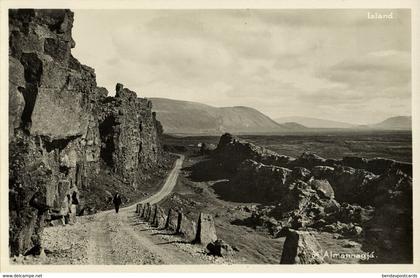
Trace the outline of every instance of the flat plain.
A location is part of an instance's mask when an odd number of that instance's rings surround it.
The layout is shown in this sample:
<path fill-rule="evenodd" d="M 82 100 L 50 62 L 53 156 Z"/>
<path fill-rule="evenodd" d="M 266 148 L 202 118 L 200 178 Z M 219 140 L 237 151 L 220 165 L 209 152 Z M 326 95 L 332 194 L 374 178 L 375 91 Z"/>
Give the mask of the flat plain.
<path fill-rule="evenodd" d="M 346 130 L 321 130 L 319 131 L 278 135 L 237 135 L 239 137 L 257 145 L 265 147 L 282 155 L 286 155 L 294 157 L 298 157 L 304 152 L 311 152 L 325 158 L 333 158 L 338 159 L 347 156 L 357 156 L 369 158 L 381 157 L 406 162 L 412 162 L 412 135 L 411 131 L 368 131 Z M 220 136 L 189 136 L 181 137 L 168 135 L 163 139 L 166 144 L 180 145 L 188 147 L 193 147 L 202 142 L 209 144 L 217 144 Z"/>

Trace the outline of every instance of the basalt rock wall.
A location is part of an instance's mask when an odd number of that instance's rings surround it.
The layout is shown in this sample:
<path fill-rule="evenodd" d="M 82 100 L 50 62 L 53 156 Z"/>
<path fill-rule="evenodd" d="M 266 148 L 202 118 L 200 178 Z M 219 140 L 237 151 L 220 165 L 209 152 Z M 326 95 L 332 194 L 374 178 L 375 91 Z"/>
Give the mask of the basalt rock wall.
<path fill-rule="evenodd" d="M 232 200 L 247 202 L 259 202 L 266 204 L 267 212 L 256 213 L 250 220 L 256 222 L 273 217 L 270 221 L 281 228 L 304 229 L 310 227 L 317 230 L 342 233 L 346 236 L 362 237 L 366 239 L 366 248 L 376 251 L 383 262 L 412 262 L 412 214 L 412 187 L 411 164 L 381 158 L 371 159 L 345 157 L 341 160 L 325 159 L 314 154 L 306 153 L 296 159 L 279 155 L 273 152 L 234 137 L 226 133 L 221 138 L 217 149 L 212 158 L 217 166 L 230 169 L 232 174 L 228 182 L 224 182 L 217 193 Z M 391 249 L 397 255 L 388 261 L 383 260 Z"/>
<path fill-rule="evenodd" d="M 107 167 L 122 178 L 134 183 L 142 172 L 158 166 L 161 153 L 159 137 L 162 132 L 161 126 L 151 111 L 152 104 L 145 99 L 137 98 L 136 94 L 118 85 L 116 97 L 107 97 L 107 90 L 97 86 L 94 69 L 82 64 L 70 53 L 75 44 L 72 38 L 73 14 L 70 10 L 42 10 L 20 9 L 9 11 L 9 178 L 10 254 L 15 255 L 42 248 L 42 240 L 39 236 L 46 221 L 50 218 L 66 216 L 79 204 L 91 181 L 100 171 L 101 167 Z"/>
<path fill-rule="evenodd" d="M 104 98 L 101 102 L 101 109 L 99 113 L 99 132 L 102 144 L 100 151 L 100 155 L 105 164 L 131 183 L 136 182 L 136 178 L 144 171 L 150 170 L 158 164 L 162 151 L 159 141 L 162 129 L 155 115 L 152 111 L 152 103 L 146 99 L 138 98 L 135 92 L 125 89 L 122 84 L 117 84 L 115 97 L 110 97 Z"/>

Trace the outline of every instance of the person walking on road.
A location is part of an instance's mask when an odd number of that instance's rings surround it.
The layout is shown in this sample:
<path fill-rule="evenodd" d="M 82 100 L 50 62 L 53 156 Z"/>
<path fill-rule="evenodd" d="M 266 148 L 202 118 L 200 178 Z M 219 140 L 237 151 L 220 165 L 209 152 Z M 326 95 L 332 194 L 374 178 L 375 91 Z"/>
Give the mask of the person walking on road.
<path fill-rule="evenodd" d="M 119 208 L 121 204 L 122 203 L 120 194 L 117 192 L 114 196 L 113 201 L 116 213 L 118 213 L 119 209 Z"/>

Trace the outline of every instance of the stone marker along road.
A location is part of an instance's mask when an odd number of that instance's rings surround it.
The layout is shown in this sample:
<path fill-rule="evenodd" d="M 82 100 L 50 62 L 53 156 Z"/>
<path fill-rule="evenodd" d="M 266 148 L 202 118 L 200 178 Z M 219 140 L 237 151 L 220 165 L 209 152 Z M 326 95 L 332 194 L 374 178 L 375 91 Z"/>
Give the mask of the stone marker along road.
<path fill-rule="evenodd" d="M 78 224 L 61 227 L 49 227 L 44 230 L 44 244 L 47 256 L 43 258 L 26 259 L 22 263 L 59 264 L 98 264 L 102 265 L 115 264 L 128 264 L 132 265 L 143 264 L 190 264 L 227 263 L 224 259 L 206 255 L 202 247 L 182 242 L 181 238 L 170 234 L 166 231 L 153 228 L 148 224 L 143 222 L 135 212 L 136 204 L 121 209 L 119 215 L 112 210 L 78 218 Z M 160 191 L 141 202 L 144 203 L 156 203 L 166 197 L 173 190 L 185 157 L 180 155 Z"/>

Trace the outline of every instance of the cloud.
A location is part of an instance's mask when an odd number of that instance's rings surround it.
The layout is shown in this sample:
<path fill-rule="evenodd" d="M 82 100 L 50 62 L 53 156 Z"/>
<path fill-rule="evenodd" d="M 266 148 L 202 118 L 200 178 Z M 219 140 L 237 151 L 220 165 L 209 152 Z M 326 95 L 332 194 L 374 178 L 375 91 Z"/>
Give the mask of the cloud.
<path fill-rule="evenodd" d="M 73 34 L 77 44 L 72 53 L 82 62 L 95 68 L 98 84 L 107 87 L 112 94 L 116 82 L 121 82 L 141 96 L 160 97 L 197 101 L 217 106 L 228 106 L 241 105 L 254 107 L 273 117 L 297 115 L 304 116 L 328 117 L 344 121 L 363 121 L 387 115 L 404 114 L 410 114 L 411 53 L 410 48 L 410 10 L 394 10 L 394 20 L 385 22 L 367 20 L 367 10 L 100 10 L 76 10 Z M 375 113 L 370 112 L 367 105 L 375 105 Z"/>
<path fill-rule="evenodd" d="M 309 27 L 310 28 L 324 27 L 341 29 L 344 28 L 365 27 L 374 24 L 383 25 L 383 22 L 370 20 L 367 16 L 368 12 L 373 13 L 389 14 L 391 12 L 393 13 L 394 21 L 399 24 L 408 25 L 410 21 L 410 9 L 320 9 L 316 10 L 310 9 L 303 9 L 299 10 L 293 9 L 288 10 L 248 10 L 242 14 L 242 17 L 257 17 L 260 21 L 265 22 L 270 24 L 291 26 L 295 28 Z"/>
<path fill-rule="evenodd" d="M 411 58 L 410 53 L 402 51 L 390 50 L 383 50 L 385 51 L 372 52 L 355 59 L 348 60 L 344 60 L 327 69 L 320 72 L 319 75 L 324 77 L 334 82 L 345 84 L 348 91 L 354 94 L 354 98 L 365 98 L 367 99 L 376 97 L 391 98 L 398 98 L 402 97 L 409 98 L 411 93 L 409 88 L 411 83 Z"/>

